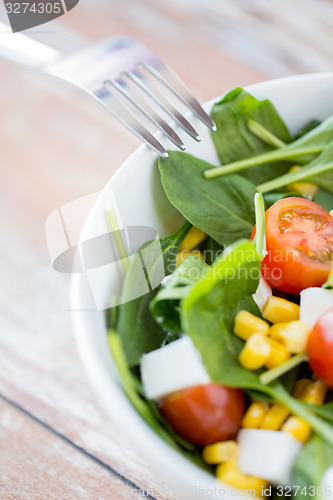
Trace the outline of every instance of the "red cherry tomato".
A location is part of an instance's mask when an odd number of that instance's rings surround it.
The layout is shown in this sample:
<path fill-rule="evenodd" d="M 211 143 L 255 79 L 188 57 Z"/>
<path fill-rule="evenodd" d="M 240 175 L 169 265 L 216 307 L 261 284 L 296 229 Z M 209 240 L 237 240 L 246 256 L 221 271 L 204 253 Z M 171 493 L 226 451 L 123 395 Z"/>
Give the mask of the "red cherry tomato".
<path fill-rule="evenodd" d="M 321 380 L 327 384 L 327 386 L 333 389 L 333 308 L 330 309 L 321 316 L 314 326 L 309 336 L 307 346 L 307 350 L 310 366 L 313 371 Z"/>
<path fill-rule="evenodd" d="M 210 384 L 196 386 L 180 391 L 172 395 L 163 402 L 160 408 L 161 412 L 165 419 L 169 422 L 176 432 L 191 442 L 202 446 L 233 438 L 238 432 L 245 409 L 245 399 L 242 391 L 238 389 L 228 388 L 216 383 L 208 383 Z"/>
<path fill-rule="evenodd" d="M 275 202 L 266 212 L 265 218 L 266 224 L 266 232 L 267 254 L 262 263 L 262 273 L 270 285 L 283 292 L 295 294 L 308 287 L 321 286 L 327 279 L 331 263 L 331 256 L 333 249 L 333 218 L 324 208 L 312 201 L 296 197 L 290 197 Z M 254 228 L 252 236 L 256 233 Z"/>

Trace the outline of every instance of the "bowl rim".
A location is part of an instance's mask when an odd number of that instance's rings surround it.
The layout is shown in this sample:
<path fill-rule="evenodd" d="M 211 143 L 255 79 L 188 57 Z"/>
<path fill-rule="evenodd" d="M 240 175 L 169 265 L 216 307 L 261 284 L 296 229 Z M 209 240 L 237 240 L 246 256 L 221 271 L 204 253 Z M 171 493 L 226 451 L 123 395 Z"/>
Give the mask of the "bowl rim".
<path fill-rule="evenodd" d="M 226 490 L 225 498 L 240 498 L 248 495 L 236 495 L 229 492 L 234 489 L 222 483 L 208 473 L 192 463 L 173 449 L 149 427 L 134 409 L 124 393 L 119 382 L 119 377 L 113 379 L 106 365 L 106 358 L 102 360 L 96 345 L 95 335 L 85 321 L 84 316 L 78 309 L 83 300 L 84 291 L 81 276 L 74 274 L 71 279 L 70 292 L 70 301 L 72 308 L 72 322 L 74 334 L 81 361 L 94 393 L 105 412 L 134 444 L 135 448 L 140 450 L 145 457 L 157 469 L 160 476 L 173 477 L 177 488 L 182 491 L 183 497 L 187 499 L 189 484 L 184 478 L 196 478 L 196 490 L 191 492 L 189 498 L 207 499 L 213 497 L 207 491 L 216 488 Z M 300 81 L 315 81 L 331 80 L 333 85 L 333 72 L 323 72 L 289 76 L 268 80 L 243 87 L 249 92 L 265 90 L 271 90 L 279 86 Z M 142 144 L 124 161 L 104 187 L 89 214 L 81 234 L 84 234 L 86 228 L 92 221 L 95 207 L 99 202 L 103 194 L 133 162 L 139 162 L 150 153 L 156 159 L 157 155 Z M 209 111 L 214 102 L 219 101 L 229 90 L 222 95 L 208 101 L 203 105 L 206 111 Z M 105 338 L 106 356 L 111 357 Z M 125 421 L 131 422 L 130 428 L 125 429 Z M 170 490 L 170 494 L 178 492 Z M 123 414 L 127 414 L 124 420 Z"/>

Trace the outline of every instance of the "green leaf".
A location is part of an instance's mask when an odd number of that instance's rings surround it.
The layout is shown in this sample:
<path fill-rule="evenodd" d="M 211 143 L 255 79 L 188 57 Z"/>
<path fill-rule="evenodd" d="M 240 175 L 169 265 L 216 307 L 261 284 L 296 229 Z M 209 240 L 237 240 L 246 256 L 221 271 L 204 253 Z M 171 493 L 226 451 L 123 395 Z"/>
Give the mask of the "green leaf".
<path fill-rule="evenodd" d="M 304 164 L 308 163 L 315 159 L 318 154 L 322 152 L 333 139 L 333 114 L 314 129 L 298 139 L 283 147 L 266 152 L 256 156 L 248 157 L 242 160 L 236 161 L 220 167 L 216 167 L 206 171 L 204 174 L 206 178 L 211 178 L 244 170 L 253 167 L 271 162 L 281 161 L 282 160 L 296 163 Z M 271 178 L 272 180 L 278 175 L 275 173 Z M 270 182 L 265 180 L 265 184 Z"/>
<path fill-rule="evenodd" d="M 310 439 L 304 446 L 301 451 L 296 460 L 292 484 L 301 486 L 295 498 L 304 498 L 304 494 L 301 494 L 302 489 L 306 486 L 308 495 L 309 493 L 309 487 L 314 487 L 316 492 L 317 487 L 321 484 L 322 477 L 327 468 L 331 467 L 333 464 L 333 446 L 325 441 L 317 435 L 313 435 Z M 323 498 L 325 498 L 325 492 L 322 492 Z M 321 498 L 319 495 L 314 498 Z"/>
<path fill-rule="evenodd" d="M 319 187 L 318 191 L 314 199 L 314 201 L 320 205 L 328 211 L 332 210 L 333 208 L 333 194 L 328 191 L 325 189 Z"/>
<path fill-rule="evenodd" d="M 246 240 L 241 240 L 227 249 L 225 253 L 217 259 L 205 276 L 193 286 L 187 298 L 182 301 L 181 308 L 181 319 L 183 331 L 191 337 L 194 343 L 201 353 L 203 362 L 212 380 L 228 386 L 259 390 L 263 387 L 256 372 L 250 372 L 239 364 L 238 356 L 243 347 L 244 342 L 232 333 L 234 318 L 239 310 L 245 309 L 259 315 L 259 311 L 252 297 L 258 287 L 260 272 L 260 258 L 251 242 Z"/>
<path fill-rule="evenodd" d="M 305 180 L 316 184 L 324 188 L 329 191 L 333 192 L 333 140 L 328 143 L 324 150 L 309 163 L 298 170 L 293 172 L 290 172 L 258 186 L 257 189 L 264 193 L 272 190 L 279 189 L 289 184 Z"/>
<path fill-rule="evenodd" d="M 233 175 L 218 179 L 212 183 L 207 182 L 203 176 L 203 172 L 212 165 L 185 153 L 170 151 L 168 159 L 160 158 L 159 163 L 162 183 L 169 200 L 192 224 L 206 233 L 219 243 L 223 245 L 227 245 L 244 237 L 249 237 L 254 225 L 254 210 L 253 199 L 256 189 L 254 185 L 242 177 Z"/>
<path fill-rule="evenodd" d="M 312 119 L 308 121 L 296 135 L 293 139 L 297 139 L 301 137 L 309 132 L 315 128 L 322 122 L 316 119 Z"/>
<path fill-rule="evenodd" d="M 211 468 L 204 463 L 201 457 L 200 450 L 177 435 L 169 425 L 163 418 L 158 411 L 154 403 L 146 400 L 143 396 L 138 393 L 138 389 L 140 389 L 140 384 L 132 373 L 128 365 L 123 347 L 117 332 L 113 330 L 108 330 L 108 340 L 110 349 L 119 374 L 124 391 L 130 402 L 142 418 L 162 439 L 188 459 L 205 470 L 211 471 Z"/>
<path fill-rule="evenodd" d="M 203 244 L 202 248 L 202 252 L 203 252 L 205 256 L 205 260 L 207 264 L 211 265 L 219 255 L 221 255 L 223 252 L 224 247 L 216 241 L 211 237 L 209 236 L 205 241 Z"/>
<path fill-rule="evenodd" d="M 271 150 L 271 146 L 261 139 L 251 131 L 248 125 L 248 119 L 252 120 L 276 136 L 284 142 L 289 143 L 291 139 L 288 129 L 279 115 L 271 102 L 267 99 L 260 101 L 244 90 L 237 88 L 227 94 L 220 102 L 215 104 L 212 110 L 211 115 L 217 126 L 217 131 L 211 135 L 218 153 L 221 163 L 225 164 L 253 156 Z M 254 167 L 250 172 L 243 171 L 241 174 L 256 184 L 262 183 L 286 172 L 289 167 L 285 164 L 282 163 L 273 165 L 266 165 L 258 167 Z"/>
<path fill-rule="evenodd" d="M 159 285 L 165 274 L 171 274 L 175 267 L 176 257 L 180 245 L 190 228 L 190 223 L 186 221 L 177 232 L 169 236 L 146 243 L 136 252 L 132 258 L 129 270 L 126 276 L 118 314 L 117 330 L 123 344 L 126 357 L 130 366 L 134 366 L 139 360 L 142 354 L 158 348 L 162 345 L 168 333 L 157 324 L 150 312 L 149 305 L 157 293 Z"/>
<path fill-rule="evenodd" d="M 196 281 L 202 277 L 209 267 L 202 259 L 194 255 L 186 258 L 174 272 L 170 277 L 165 286 L 161 288 L 154 299 L 150 302 L 150 309 L 153 316 L 157 322 L 164 328 L 172 332 L 178 333 L 182 333 L 179 314 L 179 304 L 180 300 L 186 297 L 191 287 Z"/>
<path fill-rule="evenodd" d="M 267 209 L 274 204 L 278 200 L 290 197 L 295 197 L 293 196 L 299 197 L 303 197 L 300 193 L 288 191 L 284 192 L 272 191 L 274 192 L 269 192 L 264 194 L 264 198 L 265 204 Z"/>
<path fill-rule="evenodd" d="M 212 380 L 227 386 L 260 392 L 272 397 L 275 401 L 284 405 L 294 414 L 306 420 L 316 432 L 333 445 L 333 428 L 330 424 L 314 415 L 312 411 L 291 395 L 281 382 L 275 381 L 267 385 L 262 384 L 259 377 L 263 370 L 251 371 L 244 368 L 238 361 L 238 357 L 245 343 L 232 333 L 234 318 L 239 310 L 245 309 L 255 314 L 260 314 L 252 296 L 258 285 L 260 273 L 260 258 L 251 242 L 247 240 L 241 240 L 231 246 L 219 257 L 201 280 L 194 284 L 189 294 L 181 303 L 181 321 L 183 332 L 190 336 L 193 342 L 201 354 L 203 363 Z"/>

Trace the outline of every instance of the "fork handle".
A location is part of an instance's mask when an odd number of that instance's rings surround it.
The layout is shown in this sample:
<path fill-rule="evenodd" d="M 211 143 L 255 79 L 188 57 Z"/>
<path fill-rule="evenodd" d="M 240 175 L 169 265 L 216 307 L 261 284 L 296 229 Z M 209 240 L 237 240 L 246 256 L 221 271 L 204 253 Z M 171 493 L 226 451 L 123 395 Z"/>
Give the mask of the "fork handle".
<path fill-rule="evenodd" d="M 31 28 L 26 32 L 19 32 L 13 33 L 9 25 L 6 11 L 4 5 L 1 1 L 0 8 L 0 57 L 4 57 L 14 62 L 39 69 L 46 65 L 51 63 L 70 52 L 73 52 L 87 44 L 88 40 L 80 34 L 67 28 L 61 23 L 56 20 L 52 22 L 52 30 L 43 27 Z"/>

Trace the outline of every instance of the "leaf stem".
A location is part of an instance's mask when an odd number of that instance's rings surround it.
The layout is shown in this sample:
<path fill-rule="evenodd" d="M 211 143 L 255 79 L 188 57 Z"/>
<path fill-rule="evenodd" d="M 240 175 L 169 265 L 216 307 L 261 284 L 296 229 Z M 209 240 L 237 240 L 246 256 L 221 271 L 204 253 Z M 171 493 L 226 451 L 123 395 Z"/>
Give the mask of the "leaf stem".
<path fill-rule="evenodd" d="M 258 191 L 265 193 L 270 191 L 275 190 L 287 185 L 304 180 L 310 180 L 311 177 L 328 171 L 333 169 L 333 161 L 319 165 L 314 165 L 313 167 L 307 166 L 293 172 L 289 172 L 281 176 L 264 183 L 257 186 Z"/>
<path fill-rule="evenodd" d="M 262 260 L 266 254 L 266 245 L 265 222 L 265 206 L 264 199 L 262 193 L 255 193 L 254 201 L 255 209 L 256 233 L 256 239 L 255 244 L 256 250 Z"/>
<path fill-rule="evenodd" d="M 126 249 L 121 233 L 116 215 L 114 208 L 110 208 L 112 209 L 107 210 L 106 214 L 111 230 L 117 249 L 120 258 L 125 272 L 127 272 L 130 265 L 130 261 Z"/>
<path fill-rule="evenodd" d="M 314 414 L 302 403 L 290 395 L 289 392 L 281 385 L 276 386 L 267 387 L 268 391 L 275 400 L 288 408 L 291 412 L 293 414 L 303 419 L 308 422 L 312 429 L 326 441 L 333 445 L 333 430 L 332 425 L 328 423 Z"/>
<path fill-rule="evenodd" d="M 247 121 L 247 125 L 250 131 L 256 136 L 264 142 L 273 147 L 278 148 L 286 146 L 286 143 L 278 138 L 278 137 L 263 126 L 261 124 L 250 118 Z"/>
<path fill-rule="evenodd" d="M 260 382 L 264 385 L 266 385 L 272 382 L 283 375 L 303 362 L 307 360 L 307 356 L 304 354 L 297 354 L 299 355 L 292 356 L 289 360 L 282 364 L 261 374 L 259 377 Z"/>
<path fill-rule="evenodd" d="M 320 153 L 323 149 L 323 146 L 319 145 L 308 146 L 297 149 L 291 149 L 289 145 L 282 148 L 276 149 L 256 156 L 233 162 L 227 165 L 223 165 L 219 167 L 215 167 L 204 172 L 204 176 L 208 179 L 250 168 L 250 167 L 281 160 L 292 160 L 300 156 Z"/>

